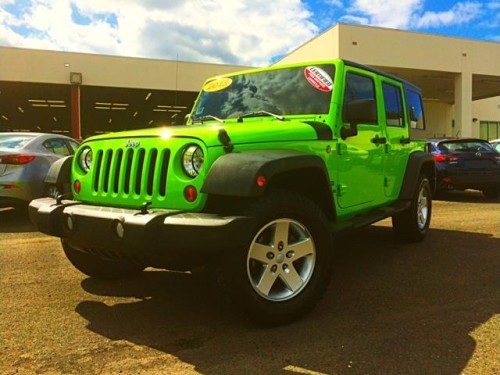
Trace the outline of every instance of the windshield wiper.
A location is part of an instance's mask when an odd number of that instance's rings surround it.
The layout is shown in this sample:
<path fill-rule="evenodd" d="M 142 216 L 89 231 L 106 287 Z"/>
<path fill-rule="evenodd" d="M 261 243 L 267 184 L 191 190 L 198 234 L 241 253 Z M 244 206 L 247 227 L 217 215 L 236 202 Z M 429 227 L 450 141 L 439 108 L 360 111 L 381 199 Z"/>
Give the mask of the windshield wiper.
<path fill-rule="evenodd" d="M 203 124 L 203 121 L 210 120 L 215 120 L 219 122 L 220 123 L 224 123 L 224 120 L 221 119 L 215 116 L 211 115 L 207 115 L 203 116 L 195 119 L 194 118 L 192 122 L 194 123 L 199 121 L 199 122 Z"/>
<path fill-rule="evenodd" d="M 280 115 L 275 114 L 267 111 L 257 111 L 253 112 L 250 112 L 242 115 L 237 118 L 237 119 L 238 122 L 242 122 L 242 119 L 245 118 L 253 117 L 266 116 L 271 116 L 281 121 L 285 121 L 285 117 Z"/>

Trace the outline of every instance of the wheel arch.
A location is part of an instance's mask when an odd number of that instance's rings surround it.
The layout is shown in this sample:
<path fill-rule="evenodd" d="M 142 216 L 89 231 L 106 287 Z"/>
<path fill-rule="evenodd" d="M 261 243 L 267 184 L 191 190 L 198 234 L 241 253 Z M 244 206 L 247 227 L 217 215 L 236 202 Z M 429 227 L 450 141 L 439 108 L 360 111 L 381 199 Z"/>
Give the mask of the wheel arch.
<path fill-rule="evenodd" d="M 434 158 L 431 154 L 420 151 L 411 154 L 408 161 L 400 193 L 399 198 L 407 200 L 412 199 L 418 186 L 418 181 L 420 174 L 424 174 L 428 177 L 431 188 L 431 192 L 434 193 L 436 186 L 436 175 Z"/>
<path fill-rule="evenodd" d="M 59 184 L 70 183 L 71 179 L 71 170 L 73 155 L 71 155 L 57 160 L 53 163 L 49 169 L 44 182 L 50 184 Z"/>
<path fill-rule="evenodd" d="M 318 156 L 290 150 L 261 150 L 237 153 L 233 153 L 225 155 L 216 160 L 209 172 L 201 191 L 209 195 L 242 198 L 254 198 L 262 196 L 270 189 L 279 189 L 292 191 L 302 194 L 315 202 L 330 220 L 335 219 L 335 207 L 327 170 L 323 160 Z M 256 179 L 260 176 L 265 176 L 266 182 L 264 186 L 259 186 Z"/>

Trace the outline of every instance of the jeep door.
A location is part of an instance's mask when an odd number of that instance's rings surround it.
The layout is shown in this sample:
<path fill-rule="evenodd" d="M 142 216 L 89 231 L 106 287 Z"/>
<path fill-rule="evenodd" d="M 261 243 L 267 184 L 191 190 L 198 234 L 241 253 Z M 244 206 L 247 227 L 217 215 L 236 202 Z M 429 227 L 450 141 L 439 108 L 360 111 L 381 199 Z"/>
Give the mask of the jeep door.
<path fill-rule="evenodd" d="M 403 99 L 404 95 L 404 89 L 402 83 L 385 77 L 381 77 L 380 82 L 380 89 L 383 94 L 383 111 L 382 115 L 383 127 L 386 133 L 387 142 L 385 145 L 386 157 L 384 163 L 384 189 L 386 197 L 397 197 L 402 181 L 406 163 L 408 156 L 406 149 L 409 141 L 409 128 Z"/>
<path fill-rule="evenodd" d="M 353 67 L 346 66 L 344 73 L 344 81 L 342 111 L 342 121 L 344 127 L 357 128 L 357 133 L 339 140 L 339 157 L 337 197 L 339 207 L 344 208 L 365 205 L 384 196 L 384 178 L 383 174 L 385 151 L 384 147 L 385 137 L 379 122 L 377 106 L 376 83 L 376 74 Z M 365 116 L 365 120 L 356 124 L 348 124 L 347 110 L 350 103 L 371 104 L 372 111 Z"/>

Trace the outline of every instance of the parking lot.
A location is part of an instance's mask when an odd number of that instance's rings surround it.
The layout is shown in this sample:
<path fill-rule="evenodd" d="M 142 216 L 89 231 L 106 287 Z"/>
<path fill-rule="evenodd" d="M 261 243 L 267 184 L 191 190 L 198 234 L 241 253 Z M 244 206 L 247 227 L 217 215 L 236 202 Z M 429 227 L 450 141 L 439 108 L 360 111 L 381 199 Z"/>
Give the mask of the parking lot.
<path fill-rule="evenodd" d="M 36 232 L 26 217 L 12 210 L 0 210 L 0 277 L 1 343 L 0 374 L 129 374 L 150 373 L 173 374 L 375 374 L 500 374 L 500 200 L 485 200 L 480 193 L 468 192 L 448 195 L 434 202 L 433 218 L 428 238 L 423 243 L 407 244 L 394 240 L 389 219 L 337 240 L 336 271 L 325 298 L 305 319 L 287 326 L 263 329 L 248 324 L 205 280 L 186 274 L 149 270 L 133 280 L 107 282 L 90 279 L 76 271 L 65 258 L 58 240 Z"/>

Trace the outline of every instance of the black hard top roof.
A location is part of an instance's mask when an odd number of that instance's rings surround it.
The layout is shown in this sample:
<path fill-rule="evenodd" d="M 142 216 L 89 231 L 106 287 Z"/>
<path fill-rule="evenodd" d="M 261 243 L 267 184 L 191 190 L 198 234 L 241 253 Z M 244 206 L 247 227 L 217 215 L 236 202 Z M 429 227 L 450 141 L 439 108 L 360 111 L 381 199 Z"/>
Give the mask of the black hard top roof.
<path fill-rule="evenodd" d="M 406 88 L 411 89 L 420 93 L 421 89 L 417 86 L 410 82 L 405 80 L 400 77 L 395 76 L 389 73 L 373 68 L 372 67 L 355 62 L 348 60 L 343 60 L 345 65 L 346 65 L 366 70 L 370 71 L 379 75 L 385 76 L 385 77 L 402 82 L 405 87 Z"/>

